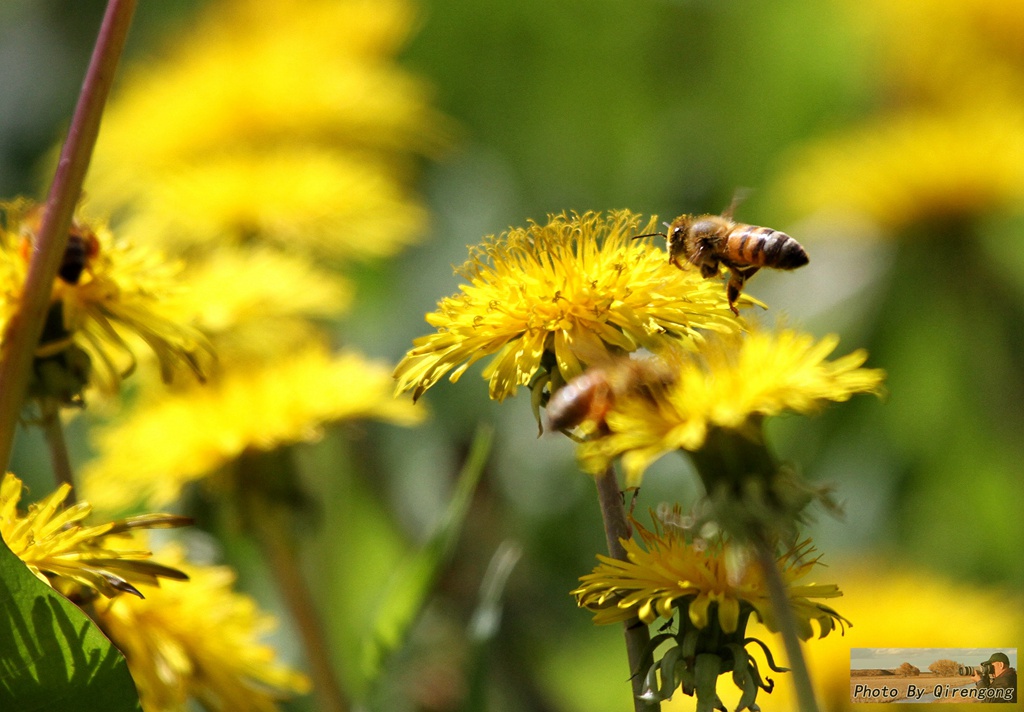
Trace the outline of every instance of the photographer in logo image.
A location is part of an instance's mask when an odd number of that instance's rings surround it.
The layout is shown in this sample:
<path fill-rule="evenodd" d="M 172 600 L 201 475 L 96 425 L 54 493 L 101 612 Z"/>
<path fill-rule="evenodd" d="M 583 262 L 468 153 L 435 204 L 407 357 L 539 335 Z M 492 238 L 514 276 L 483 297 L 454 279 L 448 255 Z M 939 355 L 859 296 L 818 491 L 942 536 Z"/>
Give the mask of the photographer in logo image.
<path fill-rule="evenodd" d="M 1006 654 L 997 652 L 975 669 L 972 679 L 976 682 L 978 689 L 988 688 L 1007 689 L 1011 690 L 1006 697 L 987 698 L 988 701 L 996 702 L 996 701 L 1017 703 L 1017 671 L 1009 666 L 1009 660 Z"/>

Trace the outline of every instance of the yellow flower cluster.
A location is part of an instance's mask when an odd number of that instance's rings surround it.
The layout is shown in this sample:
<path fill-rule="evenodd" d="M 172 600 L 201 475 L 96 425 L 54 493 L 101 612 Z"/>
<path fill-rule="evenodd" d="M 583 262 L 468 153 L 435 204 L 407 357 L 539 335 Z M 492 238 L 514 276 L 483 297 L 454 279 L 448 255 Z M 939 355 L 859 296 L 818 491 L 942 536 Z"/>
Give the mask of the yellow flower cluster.
<path fill-rule="evenodd" d="M 962 106 L 940 112 L 919 107 L 870 120 L 847 134 L 812 144 L 797 152 L 792 169 L 779 179 L 778 188 L 795 211 L 805 214 L 823 210 L 841 216 L 866 216 L 888 229 L 897 230 L 923 222 L 940 222 L 972 215 L 983 215 L 997 208 L 1024 203 L 1024 102 L 992 98 L 983 102 L 966 101 Z"/>
<path fill-rule="evenodd" d="M 183 298 L 189 312 L 195 314 L 196 326 L 216 344 L 218 354 L 228 370 L 236 363 L 264 362 L 293 353 L 297 345 L 317 341 L 321 328 L 317 325 L 347 310 L 352 301 L 352 288 L 341 276 L 318 265 L 311 259 L 302 255 L 285 253 L 266 247 L 254 247 L 247 250 L 219 250 L 192 264 L 182 276 L 184 291 Z"/>
<path fill-rule="evenodd" d="M 82 524 L 93 509 L 87 501 L 64 507 L 71 486 L 63 485 L 24 511 L 18 509 L 24 487 L 18 478 L 8 472 L 0 483 L 0 537 L 36 576 L 79 603 L 93 601 L 90 614 L 126 657 L 146 710 L 182 710 L 190 697 L 217 711 L 252 710 L 271 712 L 277 709 L 276 700 L 287 694 L 308 692 L 309 684 L 304 676 L 276 662 L 273 650 L 258 639 L 275 625 L 273 619 L 259 611 L 252 600 L 231 590 L 235 577 L 228 568 L 200 566 L 188 562 L 179 546 L 166 547 L 153 555 L 138 537 L 139 530 L 180 526 L 191 520 L 170 515 L 143 515 L 91 526 Z M 107 599 L 95 601 L 97 592 Z"/>
<path fill-rule="evenodd" d="M 105 226 L 76 217 L 36 360 L 35 378 L 69 402 L 80 402 L 80 391 L 97 380 L 92 364 L 114 385 L 135 367 L 140 342 L 154 352 L 165 382 L 184 365 L 206 385 L 177 381 L 157 394 L 144 379 L 115 424 L 97 428 L 99 456 L 84 474 L 91 501 L 61 509 L 70 487 L 64 486 L 23 513 L 16 511 L 22 485 L 10 475 L 0 486 L 0 534 L 36 575 L 83 599 L 92 590 L 111 598 L 94 604 L 94 618 L 125 655 L 146 710 L 179 710 L 196 703 L 210 710 L 276 710 L 280 698 L 310 691 L 309 680 L 279 663 L 260 636 L 274 626 L 251 599 L 233 592 L 234 574 L 227 568 L 194 565 L 174 546 L 159 553 L 171 566 L 154 563 L 136 541 L 115 542 L 117 533 L 181 523 L 181 518 L 151 515 L 91 526 L 82 523 L 90 511 L 128 508 L 142 501 L 172 503 L 186 485 L 253 453 L 317 439 L 328 424 L 351 419 L 379 419 L 406 425 L 420 421 L 424 410 L 391 398 L 390 369 L 348 350 L 330 354 L 324 345 L 335 337 L 323 327 L 350 307 L 353 291 L 340 272 L 354 258 L 388 256 L 420 237 L 427 213 L 410 188 L 417 161 L 446 144 L 442 118 L 429 106 L 427 86 L 398 67 L 395 57 L 414 22 L 413 8 L 404 0 L 222 0 L 207 4 L 186 36 L 129 72 L 106 113 L 85 191 L 89 210 L 114 216 L 117 240 Z M 0 208 L 0 330 L 17 313 L 38 212 L 25 201 Z M 171 260 L 136 245 L 157 245 Z M 159 577 L 188 583 L 156 585 Z"/>
<path fill-rule="evenodd" d="M 433 153 L 445 143 L 443 120 L 429 104 L 427 86 L 401 69 L 393 59 L 413 24 L 414 12 L 406 0 L 288 0 L 268 6 L 255 0 L 224 0 L 205 7 L 187 37 L 166 48 L 161 57 L 131 70 L 105 118 L 86 190 L 92 206 L 119 215 L 119 234 L 142 235 L 188 261 L 182 277 L 183 299 L 217 350 L 218 368 L 204 387 L 182 387 L 162 398 L 146 392 L 118 422 L 97 430 L 98 458 L 85 471 L 85 489 L 97 507 L 120 508 L 139 501 L 173 502 L 183 485 L 216 471 L 248 450 L 266 450 L 316 438 L 324 426 L 338 420 L 370 417 L 408 425 L 420 420 L 407 404 L 394 403 L 382 368 L 352 352 L 327 355 L 325 325 L 351 307 L 352 288 L 339 271 L 354 257 L 389 255 L 418 237 L 426 214 L 408 186 L 417 155 Z"/>

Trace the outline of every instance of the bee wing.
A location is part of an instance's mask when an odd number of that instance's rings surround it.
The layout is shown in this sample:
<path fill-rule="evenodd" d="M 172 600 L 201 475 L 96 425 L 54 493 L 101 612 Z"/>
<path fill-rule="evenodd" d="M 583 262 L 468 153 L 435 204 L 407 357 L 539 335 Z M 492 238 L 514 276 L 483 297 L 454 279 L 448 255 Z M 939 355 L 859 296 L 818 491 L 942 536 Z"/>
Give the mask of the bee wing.
<path fill-rule="evenodd" d="M 742 187 L 735 190 L 730 204 L 722 214 L 722 216 L 731 220 L 736 209 L 749 197 L 753 190 L 749 188 Z"/>

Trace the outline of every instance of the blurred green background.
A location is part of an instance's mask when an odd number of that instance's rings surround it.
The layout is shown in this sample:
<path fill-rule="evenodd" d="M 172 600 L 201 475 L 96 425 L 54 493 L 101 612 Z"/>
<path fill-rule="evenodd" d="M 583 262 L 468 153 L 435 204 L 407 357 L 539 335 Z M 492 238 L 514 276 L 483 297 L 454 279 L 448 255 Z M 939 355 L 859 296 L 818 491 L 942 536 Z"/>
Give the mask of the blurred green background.
<path fill-rule="evenodd" d="M 889 371 L 889 396 L 836 406 L 817 418 L 783 418 L 769 424 L 771 445 L 815 482 L 834 484 L 846 517 L 820 516 L 808 527 L 826 561 L 918 569 L 943 579 L 1020 595 L 1024 583 L 1022 479 L 1024 275 L 1024 202 L 1003 201 L 951 219 L 919 220 L 892 230 L 867 217 L 841 224 L 795 210 L 773 189 L 802 144 L 836 134 L 918 98 L 899 84 L 877 48 L 887 30 L 854 21 L 849 4 L 811 0 L 663 1 L 437 0 L 420 3 L 420 25 L 400 61 L 433 84 L 437 107 L 452 118 L 453 147 L 437 161 L 423 166 L 421 186 L 433 216 L 429 235 L 393 260 L 356 267 L 356 307 L 338 328 L 338 340 L 395 364 L 418 336 L 431 331 L 422 316 L 458 286 L 452 270 L 481 237 L 556 211 L 625 208 L 670 220 L 681 212 L 720 212 L 740 187 L 752 190 L 736 215 L 744 221 L 783 229 L 801 241 L 811 256 L 811 266 L 793 274 L 760 273 L 747 290 L 770 305 L 763 322 L 785 321 L 818 335 L 841 333 L 840 353 L 867 347 L 871 365 Z M 493 710 L 616 710 L 629 706 L 620 631 L 595 628 L 567 594 L 605 548 L 593 483 L 575 469 L 571 443 L 557 436 L 538 438 L 525 395 L 502 404 L 490 402 L 477 365 L 458 384 L 440 383 L 422 399 L 430 421 L 414 430 L 375 425 L 337 430 L 301 453 L 311 487 L 321 500 L 308 525 L 319 589 L 345 678 L 358 678 L 359 641 L 396 561 L 422 543 L 441 517 L 477 426 L 493 424 L 496 444 L 455 552 L 406 649 L 393 662 L 373 705 L 386 711 L 470 709 L 482 695 Z M 40 161 L 66 127 L 104 2 L 7 0 L 0 11 L 0 195 L 43 195 Z M 489 564 L 506 541 L 523 553 L 508 581 L 500 630 L 487 644 L 477 644 L 468 632 Z M 165 34 L 186 32 L 197 0 L 141 2 L 126 61 L 146 54 Z M 698 496 L 683 458 L 665 458 L 645 478 L 639 509 Z M 247 545 L 219 532 L 246 588 L 272 609 L 279 604 Z M 45 460 L 23 435 L 13 467 L 39 491 L 49 487 Z M 1015 646 L 1024 640 L 965 640 L 964 644 Z M 296 654 L 287 629 L 277 637 L 287 654 Z M 88 456 L 78 431 L 78 456 Z"/>

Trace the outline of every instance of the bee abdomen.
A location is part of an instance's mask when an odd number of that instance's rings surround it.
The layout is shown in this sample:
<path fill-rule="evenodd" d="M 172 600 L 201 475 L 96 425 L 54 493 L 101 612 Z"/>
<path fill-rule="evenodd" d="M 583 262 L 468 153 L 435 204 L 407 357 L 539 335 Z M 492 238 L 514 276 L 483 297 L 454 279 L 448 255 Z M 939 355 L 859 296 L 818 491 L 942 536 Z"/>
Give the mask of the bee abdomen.
<path fill-rule="evenodd" d="M 787 234 L 770 228 L 748 225 L 738 225 L 728 237 L 729 251 L 736 260 L 744 264 L 784 269 L 794 269 L 807 264 L 809 260 L 805 250 L 798 242 Z"/>
<path fill-rule="evenodd" d="M 75 234 L 71 234 L 58 271 L 60 278 L 67 283 L 73 285 L 78 283 L 84 270 L 88 256 L 88 248 L 83 238 Z"/>

